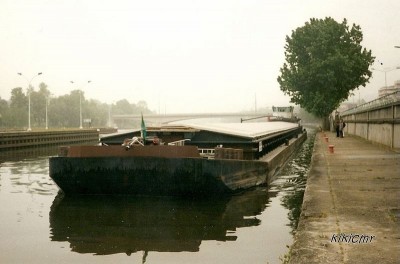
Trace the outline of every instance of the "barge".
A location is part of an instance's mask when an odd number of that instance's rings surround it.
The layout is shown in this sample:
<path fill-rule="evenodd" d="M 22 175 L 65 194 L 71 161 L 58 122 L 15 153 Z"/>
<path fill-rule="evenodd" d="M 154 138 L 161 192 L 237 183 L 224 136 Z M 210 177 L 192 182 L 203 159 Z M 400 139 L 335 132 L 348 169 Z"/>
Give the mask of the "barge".
<path fill-rule="evenodd" d="M 258 123 L 216 123 L 205 125 L 167 126 L 142 128 L 128 133 L 102 137 L 100 146 L 73 146 L 61 148 L 59 156 L 49 158 L 50 176 L 66 195 L 87 194 L 173 196 L 203 196 L 232 194 L 253 187 L 270 183 L 277 170 L 284 164 L 287 159 L 303 142 L 307 137 L 305 131 L 297 123 L 279 122 L 262 122 Z"/>

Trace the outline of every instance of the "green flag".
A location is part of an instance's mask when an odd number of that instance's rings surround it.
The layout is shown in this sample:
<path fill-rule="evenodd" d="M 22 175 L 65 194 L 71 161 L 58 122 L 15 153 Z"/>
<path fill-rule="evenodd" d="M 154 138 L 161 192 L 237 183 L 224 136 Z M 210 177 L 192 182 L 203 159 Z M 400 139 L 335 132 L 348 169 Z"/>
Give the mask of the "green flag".
<path fill-rule="evenodd" d="M 143 118 L 143 114 L 141 114 L 141 137 L 143 138 L 143 142 L 145 145 L 146 137 L 146 126 Z"/>

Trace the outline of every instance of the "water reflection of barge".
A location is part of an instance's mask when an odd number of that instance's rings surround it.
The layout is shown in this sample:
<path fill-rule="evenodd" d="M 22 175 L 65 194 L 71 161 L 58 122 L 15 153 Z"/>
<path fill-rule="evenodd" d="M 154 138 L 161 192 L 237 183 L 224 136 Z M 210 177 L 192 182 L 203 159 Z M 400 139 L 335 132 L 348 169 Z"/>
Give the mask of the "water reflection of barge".
<path fill-rule="evenodd" d="M 190 199 L 174 197 L 108 196 L 62 197 L 57 195 L 50 210 L 51 241 L 69 241 L 71 250 L 78 253 L 89 253 L 99 255 L 105 255 L 121 253 L 131 254 L 137 252 L 198 252 L 202 242 L 207 240 L 224 241 L 233 241 L 237 239 L 235 232 L 237 228 L 255 226 L 260 225 L 260 220 L 256 217 L 263 212 L 267 206 L 269 197 L 265 189 L 256 189 L 240 195 L 226 196 L 219 199 Z"/>
<path fill-rule="evenodd" d="M 129 133 L 109 136 L 102 139 L 103 146 L 73 146 L 63 149 L 63 153 L 57 157 L 50 157 L 50 176 L 66 194 L 123 194 L 146 195 L 199 195 L 204 196 L 230 193 L 264 184 L 269 183 L 276 171 L 305 139 L 306 135 L 298 124 L 283 122 L 264 122 L 262 123 L 224 123 L 205 125 L 155 127 L 146 129 L 146 141 L 142 146 L 140 140 L 143 131 L 139 130 Z M 125 139 L 126 147 L 120 145 Z M 126 142 L 126 138 L 133 139 Z"/>

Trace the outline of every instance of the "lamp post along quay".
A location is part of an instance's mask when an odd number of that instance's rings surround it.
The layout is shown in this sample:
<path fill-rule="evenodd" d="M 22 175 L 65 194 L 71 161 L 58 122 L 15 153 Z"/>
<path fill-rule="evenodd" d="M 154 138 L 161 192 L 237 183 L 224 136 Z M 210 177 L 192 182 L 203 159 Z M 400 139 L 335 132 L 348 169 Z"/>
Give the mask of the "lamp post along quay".
<path fill-rule="evenodd" d="M 47 96 L 46 101 L 45 110 L 45 114 L 46 120 L 45 118 L 46 124 L 46 125 L 45 129 L 48 130 L 48 103 L 49 99 Z"/>
<path fill-rule="evenodd" d="M 395 70 L 400 69 L 400 66 L 397 66 L 393 68 L 389 68 L 381 70 L 380 69 L 372 68 L 371 69 L 375 71 L 379 71 L 384 73 L 385 75 L 385 87 L 387 87 L 387 73 Z"/>
<path fill-rule="evenodd" d="M 82 120 L 82 90 L 79 90 L 79 105 L 80 115 L 79 113 L 80 117 L 80 124 L 79 128 L 82 129 L 83 129 Z M 88 82 L 83 85 L 82 84 L 82 89 L 87 85 L 92 82 L 90 81 L 90 79 Z M 71 84 L 75 84 L 75 82 L 70 80 Z"/>
<path fill-rule="evenodd" d="M 45 107 L 46 113 L 46 125 L 45 129 L 48 130 L 48 109 L 49 105 L 50 97 L 52 94 L 49 94 L 46 98 L 46 109 Z"/>
<path fill-rule="evenodd" d="M 24 75 L 21 72 L 17 73 L 17 74 L 23 77 L 28 83 L 27 94 L 28 92 L 28 127 L 27 131 L 31 131 L 31 103 L 30 96 L 31 92 L 30 90 L 31 84 L 33 80 L 34 79 L 39 76 L 42 75 L 42 72 L 39 72 L 30 79 L 30 80 Z"/>

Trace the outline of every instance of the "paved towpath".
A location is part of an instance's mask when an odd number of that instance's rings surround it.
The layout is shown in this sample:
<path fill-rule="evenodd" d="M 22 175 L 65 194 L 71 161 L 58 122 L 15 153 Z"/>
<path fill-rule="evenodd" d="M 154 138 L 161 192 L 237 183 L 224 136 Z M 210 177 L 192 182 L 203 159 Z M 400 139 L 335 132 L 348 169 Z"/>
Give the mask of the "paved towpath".
<path fill-rule="evenodd" d="M 357 137 L 349 136 L 337 139 L 335 133 L 325 132 L 329 142 L 327 143 L 322 133 L 317 133 L 311 167 L 308 177 L 299 225 L 291 251 L 290 263 L 400 263 L 400 154 L 376 145 Z M 334 153 L 329 152 L 328 144 L 334 145 Z"/>

